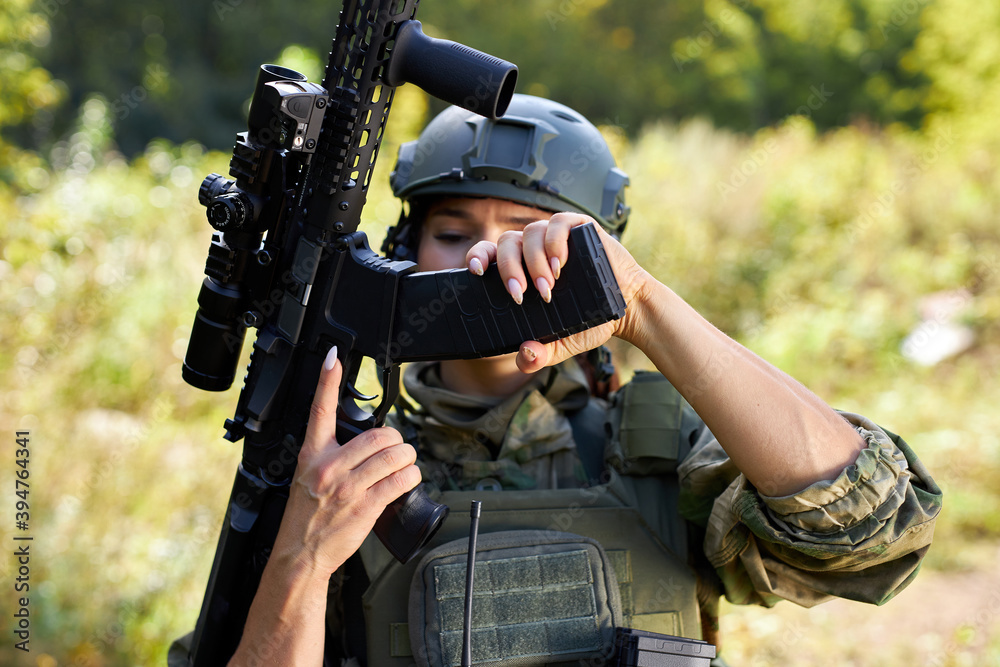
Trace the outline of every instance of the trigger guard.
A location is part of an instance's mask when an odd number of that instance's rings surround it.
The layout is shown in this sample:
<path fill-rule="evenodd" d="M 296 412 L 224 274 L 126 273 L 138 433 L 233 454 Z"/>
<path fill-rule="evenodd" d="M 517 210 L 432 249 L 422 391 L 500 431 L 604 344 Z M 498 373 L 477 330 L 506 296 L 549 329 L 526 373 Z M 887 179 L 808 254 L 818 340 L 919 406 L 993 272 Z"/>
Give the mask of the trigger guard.
<path fill-rule="evenodd" d="M 365 430 L 384 425 L 387 414 L 399 395 L 398 384 L 398 364 L 381 367 L 383 387 L 382 398 L 370 412 L 357 403 L 361 401 L 374 404 L 379 396 L 366 396 L 357 389 L 350 380 L 344 379 L 341 389 L 342 394 L 338 407 L 338 439 L 344 442 L 351 437 Z"/>

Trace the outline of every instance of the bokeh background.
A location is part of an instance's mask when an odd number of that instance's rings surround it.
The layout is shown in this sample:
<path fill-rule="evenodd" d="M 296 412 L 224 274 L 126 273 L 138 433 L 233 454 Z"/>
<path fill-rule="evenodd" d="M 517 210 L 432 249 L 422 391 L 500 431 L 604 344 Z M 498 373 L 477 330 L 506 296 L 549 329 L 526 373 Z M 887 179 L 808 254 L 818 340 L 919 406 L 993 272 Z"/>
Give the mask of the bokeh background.
<path fill-rule="evenodd" d="M 785 602 L 770 610 L 726 607 L 721 634 L 730 663 L 737 665 L 1000 665 L 1000 327 L 1000 157 L 1000 2 L 963 0 L 616 0 L 425 0 L 418 15 L 429 34 L 455 39 L 519 64 L 521 91 L 547 95 L 575 107 L 601 126 L 630 176 L 633 217 L 624 240 L 639 261 L 731 335 L 805 383 L 833 406 L 863 413 L 906 438 L 930 467 L 947 498 L 933 547 L 914 585 L 881 608 L 839 601 L 807 611 Z M 0 664 L 98 666 L 163 664 L 166 647 L 195 624 L 240 447 L 220 438 L 240 388 L 211 395 L 185 385 L 179 375 L 211 233 L 196 195 L 205 174 L 225 171 L 260 62 L 281 62 L 319 80 L 340 4 L 315 0 L 154 0 L 119 4 L 94 0 L 5 0 L 0 6 L 0 433 L 1 445 Z M 17 429 L 30 429 L 31 653 L 14 650 L 14 519 Z M 399 213 L 385 183 L 398 144 L 413 137 L 439 104 L 406 86 L 398 92 L 366 213 L 365 228 L 376 243 Z M 624 348 L 618 356 L 626 371 L 645 362 Z"/>

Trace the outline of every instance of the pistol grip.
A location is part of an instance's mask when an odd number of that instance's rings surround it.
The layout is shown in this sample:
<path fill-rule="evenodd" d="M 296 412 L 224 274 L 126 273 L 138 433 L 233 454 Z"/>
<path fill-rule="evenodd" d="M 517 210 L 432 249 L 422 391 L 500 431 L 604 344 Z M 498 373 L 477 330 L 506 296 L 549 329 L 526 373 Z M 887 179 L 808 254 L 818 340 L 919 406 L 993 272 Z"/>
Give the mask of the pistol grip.
<path fill-rule="evenodd" d="M 391 554 L 402 563 L 407 563 L 434 534 L 448 514 L 449 508 L 430 499 L 422 484 L 388 505 L 375 524 L 374 531 L 376 535 Z"/>

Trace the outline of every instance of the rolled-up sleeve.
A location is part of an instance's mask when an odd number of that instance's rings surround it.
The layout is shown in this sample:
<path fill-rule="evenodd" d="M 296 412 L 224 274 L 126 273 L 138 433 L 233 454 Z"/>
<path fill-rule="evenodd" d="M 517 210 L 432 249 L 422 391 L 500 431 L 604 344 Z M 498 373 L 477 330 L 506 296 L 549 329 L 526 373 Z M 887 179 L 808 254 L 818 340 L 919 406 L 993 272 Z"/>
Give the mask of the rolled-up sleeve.
<path fill-rule="evenodd" d="M 704 553 L 720 577 L 728 601 L 771 606 L 783 598 L 810 607 L 833 596 L 880 604 L 889 600 L 912 580 L 932 540 L 934 522 L 942 507 L 942 493 L 907 443 L 858 414 L 841 413 L 868 443 L 855 460 L 834 479 L 818 482 L 791 496 L 764 497 L 732 464 L 717 441 L 706 432 L 678 470 L 681 478 L 682 510 L 688 519 L 705 526 Z"/>

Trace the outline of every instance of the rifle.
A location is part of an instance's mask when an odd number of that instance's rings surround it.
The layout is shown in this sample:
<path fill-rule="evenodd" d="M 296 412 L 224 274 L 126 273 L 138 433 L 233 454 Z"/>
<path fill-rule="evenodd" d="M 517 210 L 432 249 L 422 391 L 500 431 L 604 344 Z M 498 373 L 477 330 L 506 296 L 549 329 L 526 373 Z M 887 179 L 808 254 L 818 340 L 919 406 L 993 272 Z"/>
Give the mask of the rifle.
<path fill-rule="evenodd" d="M 247 328 L 258 329 L 234 417 L 226 421 L 226 440 L 245 441 L 191 649 L 194 666 L 225 664 L 235 651 L 281 520 L 321 365 L 329 349 L 336 344 L 343 369 L 337 418 L 337 437 L 340 443 L 381 424 L 398 396 L 399 363 L 424 359 L 475 358 L 513 352 L 527 339 L 548 342 L 622 316 L 625 305 L 595 230 L 589 224 L 572 230 L 569 259 L 546 304 L 533 290 L 515 307 L 493 267 L 481 278 L 463 270 L 417 273 L 412 262 L 389 260 L 374 253 L 358 227 L 395 87 L 409 81 L 440 98 L 494 119 L 503 114 L 514 92 L 516 66 L 456 43 L 426 37 L 413 17 L 419 0 L 345 0 L 322 86 L 309 82 L 299 72 L 275 65 L 261 65 L 250 107 L 247 131 L 237 135 L 229 170 L 235 181 L 213 173 L 202 182 L 198 197 L 214 230 L 182 375 L 189 384 L 208 391 L 226 391 L 234 380 Z M 404 563 L 432 536 L 448 512 L 447 507 L 432 502 L 420 486 L 387 506 L 374 531 L 389 551 Z M 374 362 L 383 388 L 380 402 L 356 389 L 359 371 L 366 358 Z"/>

